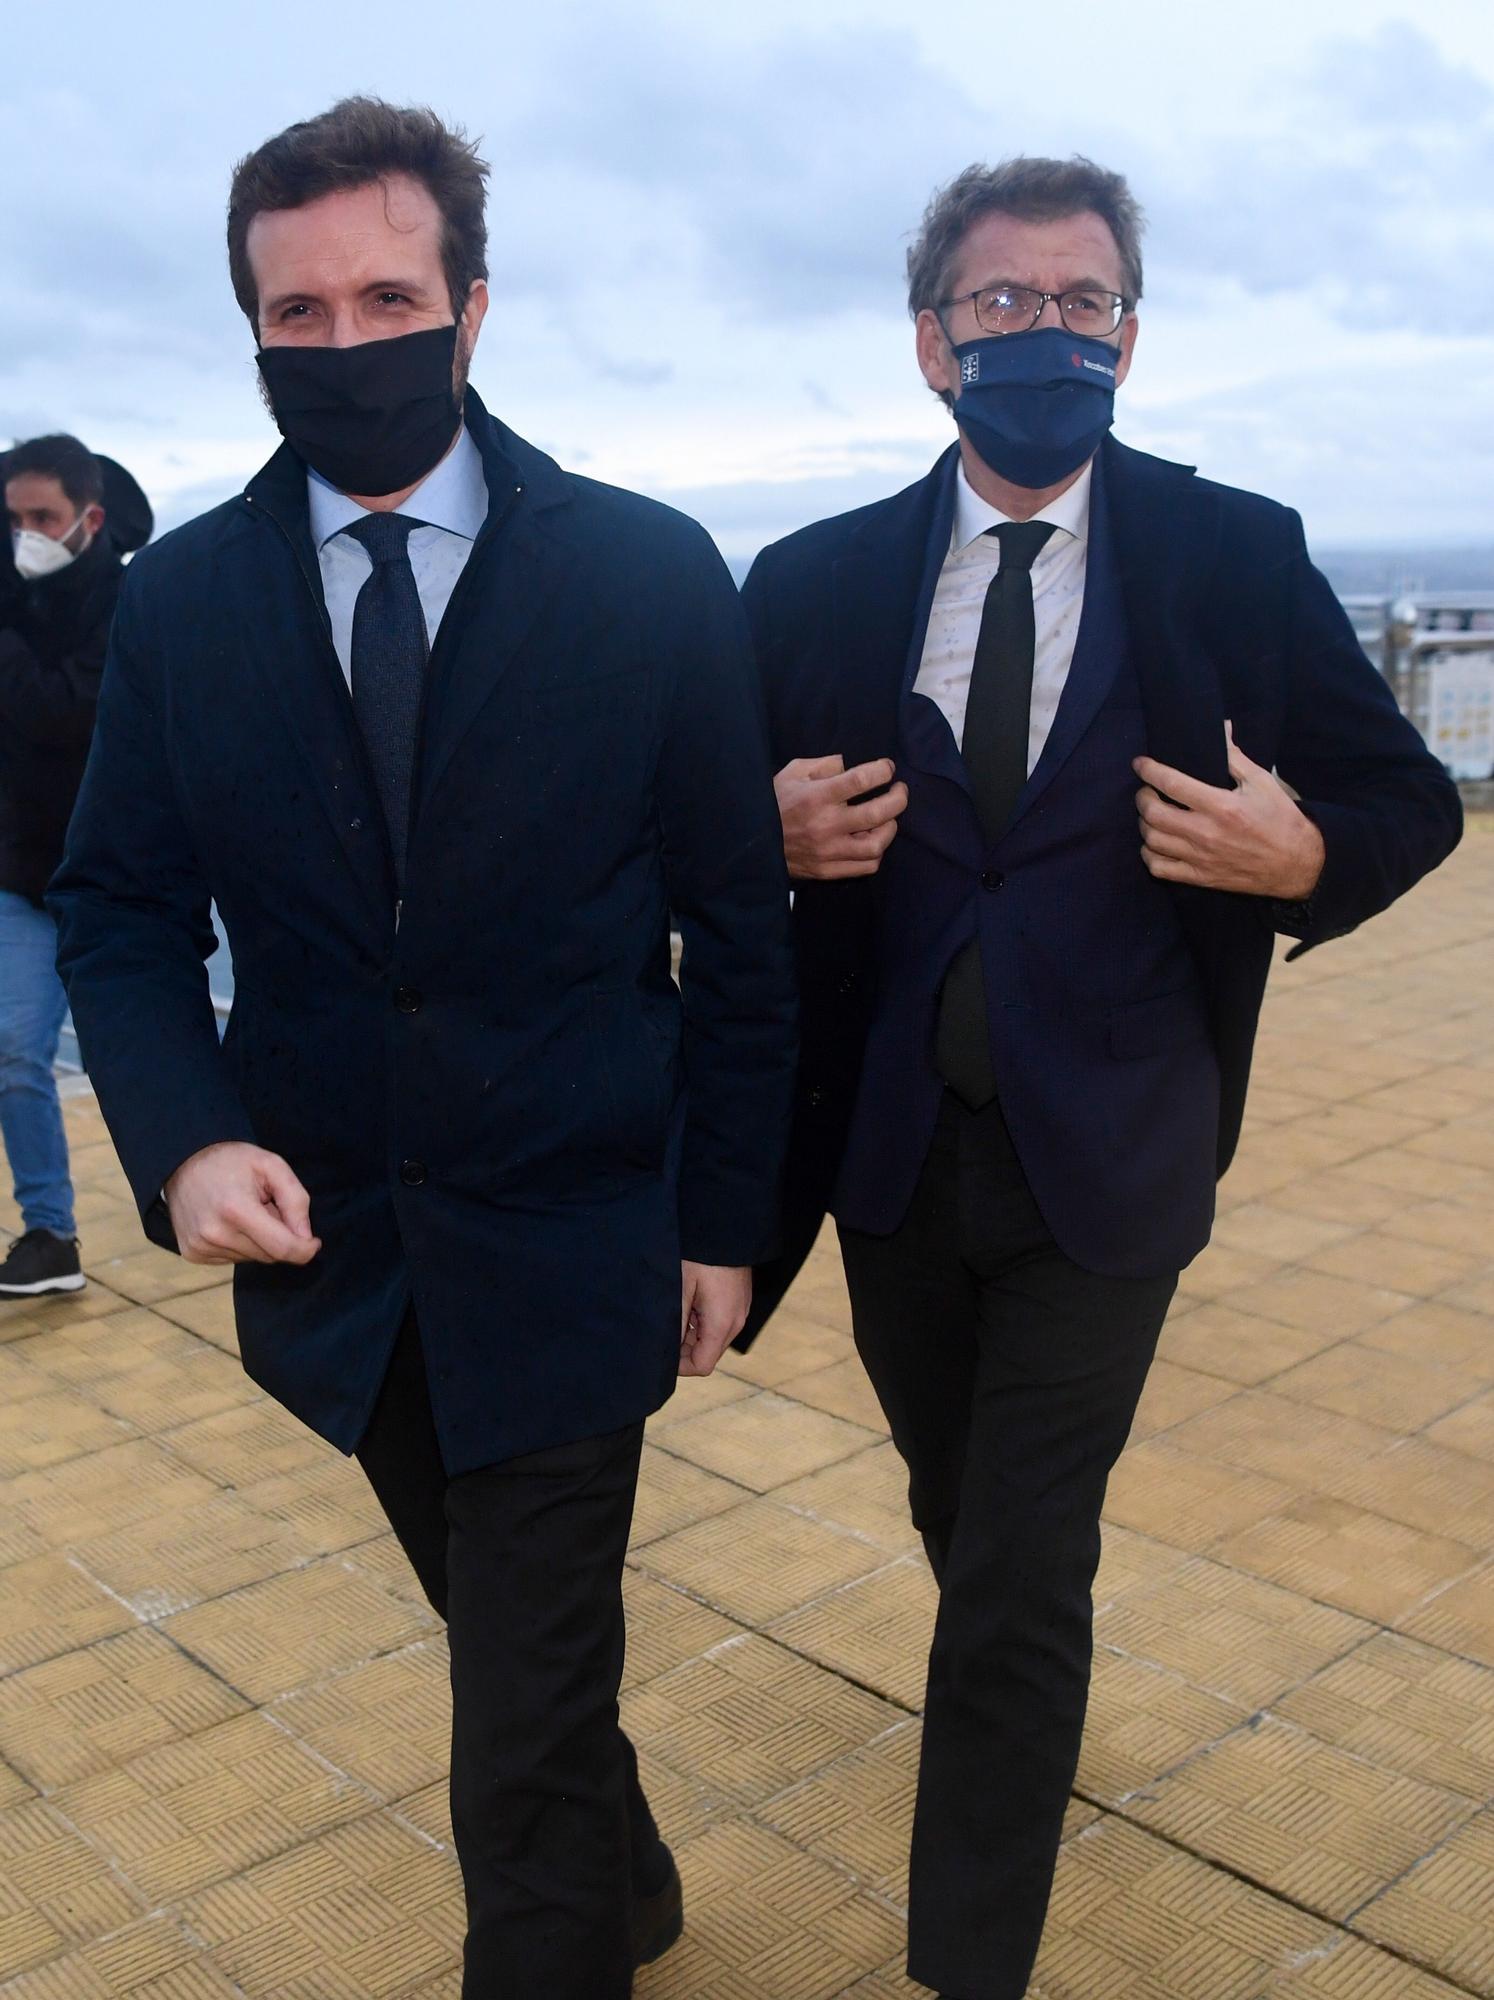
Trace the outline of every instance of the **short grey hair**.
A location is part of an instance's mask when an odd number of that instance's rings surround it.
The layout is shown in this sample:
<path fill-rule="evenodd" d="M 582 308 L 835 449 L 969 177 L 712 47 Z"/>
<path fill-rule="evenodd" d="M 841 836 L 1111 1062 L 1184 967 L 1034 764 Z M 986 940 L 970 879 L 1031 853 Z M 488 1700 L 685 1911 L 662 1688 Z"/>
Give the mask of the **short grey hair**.
<path fill-rule="evenodd" d="M 1025 221 L 1044 222 L 1092 210 L 1107 224 L 1119 250 L 1126 306 L 1131 309 L 1141 296 L 1143 281 L 1141 242 L 1145 218 L 1124 177 L 1077 154 L 1066 161 L 1025 155 L 1011 157 L 992 167 L 980 162 L 970 165 L 932 196 L 907 255 L 908 305 L 914 319 L 923 310 L 937 311 L 947 298 L 961 247 L 970 228 L 989 213 L 1004 213 Z"/>

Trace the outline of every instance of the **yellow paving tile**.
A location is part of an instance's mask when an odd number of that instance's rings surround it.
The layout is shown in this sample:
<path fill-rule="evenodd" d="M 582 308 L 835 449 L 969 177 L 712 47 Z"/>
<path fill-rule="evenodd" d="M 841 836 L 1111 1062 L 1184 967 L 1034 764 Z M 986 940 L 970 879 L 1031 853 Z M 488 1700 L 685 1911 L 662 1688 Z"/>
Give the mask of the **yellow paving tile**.
<path fill-rule="evenodd" d="M 1387 1441 L 1384 1447 L 1356 1464 L 1336 1461 L 1322 1481 L 1324 1489 L 1345 1500 L 1422 1531 L 1460 1540 L 1477 1552 L 1488 1546 L 1490 1525 L 1494 1520 L 1494 1467 L 1416 1436 Z"/>
<path fill-rule="evenodd" d="M 75 1559 L 141 1618 L 158 1618 L 292 1569 L 306 1560 L 308 1553 L 288 1527 L 256 1510 L 236 1494 L 216 1493 L 202 1505 L 136 1521 L 74 1545 Z"/>
<path fill-rule="evenodd" d="M 1399 1622 L 1405 1631 L 1433 1645 L 1494 1667 L 1494 1565 L 1484 1564 L 1400 1618 Z"/>
<path fill-rule="evenodd" d="M 1237 1731 L 1128 1802 L 1132 1816 L 1206 1858 L 1224 1862 L 1269 1889 L 1333 1919 L 1344 1920 L 1445 1839 L 1472 1814 L 1469 1800 L 1459 1794 L 1374 1766 L 1295 1726 L 1267 1717 Z"/>
<path fill-rule="evenodd" d="M 857 1889 L 851 1879 L 829 1863 L 806 1854 L 765 1827 L 739 1820 L 713 1828 L 680 1852 L 689 1918 L 685 1940 L 661 1962 L 640 1977 L 635 1988 L 640 2000 L 834 2000 L 859 1977 L 885 1964 L 900 1942 L 901 1922 L 884 1903 Z"/>
<path fill-rule="evenodd" d="M 44 1792 L 122 1764 L 147 1751 L 198 1733 L 245 1710 L 246 1701 L 185 1655 L 161 1633 L 149 1628 L 129 1630 L 0 1680 L 0 1756 Z"/>
<path fill-rule="evenodd" d="M 791 1379 L 780 1385 L 779 1394 L 884 1435 L 888 1432 L 886 1419 L 859 1357 L 853 1354 L 842 1361 Z"/>
<path fill-rule="evenodd" d="M 1420 1968 L 1356 1940 L 1346 1938 L 1309 1956 L 1304 1964 L 1269 1988 L 1269 2000 L 1460 2000 L 1459 1991 Z"/>
<path fill-rule="evenodd" d="M 164 1628 L 175 1641 L 253 1701 L 262 1702 L 427 1636 L 435 1629 L 434 1615 L 400 1602 L 373 1581 L 334 1557 L 192 1608 L 165 1621 Z"/>
<path fill-rule="evenodd" d="M 1132 1591 L 1096 1612 L 1096 1638 L 1118 1653 L 1177 1672 L 1194 1685 L 1252 1709 L 1277 1703 L 1283 1694 L 1368 1638 L 1373 1628 L 1360 1619 L 1216 1562 L 1194 1558 L 1164 1580 Z"/>
<path fill-rule="evenodd" d="M 1494 1811 L 1487 1811 L 1457 1830 L 1451 1839 L 1356 1916 L 1355 1926 L 1373 1939 L 1423 1961 L 1470 1992 L 1486 1995 L 1494 1991 Z"/>
<path fill-rule="evenodd" d="M 1471 1559 L 1467 1545 L 1415 1529 L 1324 1495 L 1305 1495 L 1290 1501 L 1278 1512 L 1217 1543 L 1214 1553 L 1219 1560 L 1365 1618 L 1393 1623 L 1407 1618 L 1433 1594 L 1467 1572 Z"/>
<path fill-rule="evenodd" d="M 785 1306 L 746 1354 L 729 1351 L 721 1365 L 727 1374 L 762 1388 L 775 1388 L 783 1382 L 846 1359 L 853 1351 L 849 1332 L 803 1316 L 796 1308 L 806 1294 L 798 1287 Z M 843 1283 L 837 1275 L 832 1289 L 843 1294 Z"/>
<path fill-rule="evenodd" d="M 1428 1426 L 1425 1433 L 1429 1441 L 1448 1448 L 1465 1452 L 1482 1463 L 1494 1463 L 1494 1391 L 1487 1390 Z"/>
<path fill-rule="evenodd" d="M 773 1636 L 829 1668 L 911 1709 L 921 1707 L 938 1594 L 925 1560 L 907 1556 L 775 1622 L 770 1628 Z"/>
<path fill-rule="evenodd" d="M 1158 1358 L 1150 1371 L 1130 1434 L 1132 1441 L 1139 1441 L 1156 1435 L 1227 1400 L 1235 1393 L 1235 1385 L 1210 1374 L 1184 1367 L 1166 1358 Z"/>
<path fill-rule="evenodd" d="M 47 1553 L 0 1568 L 0 1674 L 8 1674 L 122 1631 L 136 1623 L 132 1612 L 92 1577 L 65 1556 Z"/>
<path fill-rule="evenodd" d="M 876 1442 L 876 1433 L 778 1395 L 766 1392 L 707 1413 L 668 1429 L 668 1451 L 716 1474 L 762 1493 L 846 1457 Z"/>
<path fill-rule="evenodd" d="M 155 1309 L 162 1317 L 187 1329 L 229 1354 L 237 1356 L 239 1351 L 231 1285 L 175 1296 L 158 1302 Z"/>
<path fill-rule="evenodd" d="M 915 1718 L 897 1723 L 871 1741 L 758 1806 L 755 1817 L 798 1846 L 848 1871 L 857 1882 L 906 1909 L 908 1858 L 922 1724 Z"/>
<path fill-rule="evenodd" d="M 630 1545 L 637 1549 L 711 1515 L 738 1507 L 752 1497 L 747 1488 L 716 1476 L 680 1457 L 646 1443 L 643 1451 Z"/>
<path fill-rule="evenodd" d="M 1125 1453 L 1111 1476 L 1105 1504 L 1105 1519 L 1184 1548 L 1202 1552 L 1228 1536 L 1276 1514 L 1295 1498 L 1295 1489 L 1276 1478 L 1177 1449 L 1171 1436 L 1138 1444 Z"/>
<path fill-rule="evenodd" d="M 200 1945 L 169 1915 L 154 1915 L 49 1961 L 9 1982 L 0 1973 L 0 2000 L 212 2000 L 233 2000 L 239 1990 L 210 1965 Z"/>
<path fill-rule="evenodd" d="M 1417 1304 L 1359 1335 L 1363 1344 L 1380 1350 L 1439 1362 L 1481 1377 L 1485 1381 L 1494 1385 L 1494 1346 L 1489 1315 L 1441 1300 Z"/>
<path fill-rule="evenodd" d="M 1369 1457 L 1396 1441 L 1394 1431 L 1322 1409 L 1312 1408 L 1268 1390 L 1244 1390 L 1219 1407 L 1172 1429 L 1167 1440 L 1173 1447 L 1212 1462 L 1221 1462 L 1277 1479 L 1301 1489 L 1320 1488 L 1331 1478 L 1348 1478 Z"/>
<path fill-rule="evenodd" d="M 458 1956 L 462 1929 L 460 1881 L 454 1860 L 387 1815 L 375 1815 L 340 1828 L 192 1897 L 183 1907 L 187 1924 L 206 1943 L 216 1964 L 254 2000 L 389 2000 L 451 1968 Z"/>
<path fill-rule="evenodd" d="M 1136 1658 L 1127 1658 L 1103 1646 L 1096 1650 L 1088 1714 L 1077 1783 L 1081 1794 L 1110 1806 L 1120 1805 L 1245 1722 L 1248 1711 L 1242 1706 L 1191 1685 L 1182 1677 Z"/>
<path fill-rule="evenodd" d="M 775 1490 L 776 1501 L 813 1519 L 848 1528 L 892 1556 L 920 1549 L 921 1539 L 908 1514 L 908 1471 L 891 1442 L 871 1448 Z"/>
<path fill-rule="evenodd" d="M 1350 1339 L 1274 1377 L 1271 1391 L 1388 1429 L 1421 1430 L 1478 1393 L 1480 1378 L 1433 1360 L 1393 1353 Z"/>
<path fill-rule="evenodd" d="M 68 1784 L 54 1795 L 57 1809 L 153 1903 L 174 1902 L 198 1889 L 231 1876 L 326 1829 L 365 1815 L 373 1803 L 366 1790 L 327 1766 L 263 1714 L 249 1713 L 174 1743 L 164 1744 L 117 1768 Z"/>
<path fill-rule="evenodd" d="M 1337 1343 L 1339 1336 L 1318 1330 L 1288 1327 L 1256 1314 L 1244 1313 L 1221 1303 L 1199 1303 L 1168 1318 L 1157 1350 L 1162 1358 L 1241 1386 L 1255 1386 Z"/>
<path fill-rule="evenodd" d="M 649 1420 L 649 1432 L 658 1431 L 727 1403 L 740 1400 L 755 1392 L 753 1383 L 729 1374 L 719 1366 L 710 1376 L 680 1379 L 668 1403 Z"/>
<path fill-rule="evenodd" d="M 1081 1833 L 1061 1850 L 1046 1934 L 1032 1990 L 1032 2000 L 1261 2000 L 1278 1972 L 1331 1944 L 1336 1933 L 1323 1921 L 1292 1908 L 1117 1819 L 1108 1817 Z"/>
<path fill-rule="evenodd" d="M 902 1719 L 898 1709 L 758 1635 L 748 1633 L 723 1642 L 710 1652 L 626 1695 L 622 1705 L 624 1726 L 643 1752 L 684 1775 L 699 1774 L 716 1791 L 743 1805 L 754 1805 L 872 1741 Z"/>
<path fill-rule="evenodd" d="M 764 1623 L 885 1564 L 884 1550 L 849 1530 L 800 1514 L 772 1500 L 757 1500 L 650 1543 L 634 1552 L 640 1568 L 701 1598 L 729 1616 L 747 1623 Z"/>
<path fill-rule="evenodd" d="M 27 1471 L 40 1469 L 118 1444 L 137 1435 L 133 1427 L 110 1416 L 86 1397 L 54 1385 L 43 1376 L 41 1392 L 15 1395 L 15 1376 L 0 1386 L 0 1481 Z M 6 1388 L 13 1390 L 8 1398 L 3 1394 Z"/>
<path fill-rule="evenodd" d="M 37 1338 L 27 1346 L 28 1359 L 67 1381 L 113 1417 L 127 1420 L 138 1432 L 151 1433 L 173 1428 L 259 1398 L 262 1393 L 249 1381 L 236 1360 L 146 1310 L 135 1309 Z"/>
<path fill-rule="evenodd" d="M 1411 1304 L 1409 1295 L 1349 1278 L 1295 1267 L 1260 1282 L 1232 1288 L 1222 1296 L 1222 1302 L 1238 1310 L 1318 1334 L 1349 1338 Z"/>
<path fill-rule="evenodd" d="M 47 1470 L 23 1474 L 0 1486 L 0 1514 L 11 1513 L 52 1548 L 60 1548 L 92 1540 L 154 1516 L 205 1504 L 215 1493 L 212 1485 L 175 1461 L 155 1441 L 141 1440 L 118 1445 Z"/>
<path fill-rule="evenodd" d="M 0 1967 L 15 1975 L 57 1957 L 73 1946 L 117 1932 L 145 1913 L 144 1900 L 51 1804 L 35 1799 L 0 1812 Z"/>
<path fill-rule="evenodd" d="M 1396 1771 L 1479 1801 L 1494 1795 L 1494 1670 L 1388 1633 L 1379 1633 L 1275 1701 L 1275 1713 L 1378 1767 Z"/>
<path fill-rule="evenodd" d="M 623 1684 L 629 1690 L 660 1677 L 737 1635 L 743 1629 L 685 1592 L 632 1567 L 624 1575 L 624 1596 L 627 1619 L 627 1653 Z"/>
<path fill-rule="evenodd" d="M 95 1268 L 102 1283 L 137 1304 L 150 1305 L 170 1297 L 224 1285 L 229 1275 L 222 1267 L 193 1264 L 151 1245 L 122 1255 L 108 1257 Z M 95 1267 L 88 1264 L 91 1276 Z"/>
<path fill-rule="evenodd" d="M 449 1766 L 451 1714 L 449 1656 L 443 1639 L 427 1641 L 368 1661 L 312 1688 L 279 1699 L 269 1711 L 275 1722 L 320 1759 L 351 1776 L 382 1802 L 391 1804 L 443 1780 Z"/>
<path fill-rule="evenodd" d="M 1368 1231 L 1315 1252 L 1303 1260 L 1308 1268 L 1415 1296 L 1431 1295 L 1472 1274 L 1485 1259 L 1388 1232 Z"/>

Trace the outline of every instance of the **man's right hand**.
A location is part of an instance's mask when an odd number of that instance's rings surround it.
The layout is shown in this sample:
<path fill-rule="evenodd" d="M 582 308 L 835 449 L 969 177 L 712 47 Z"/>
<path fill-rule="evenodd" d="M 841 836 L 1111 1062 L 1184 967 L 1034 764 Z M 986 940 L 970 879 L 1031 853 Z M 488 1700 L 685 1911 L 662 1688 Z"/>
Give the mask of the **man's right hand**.
<path fill-rule="evenodd" d="M 280 1157 L 246 1142 L 223 1142 L 206 1147 L 186 1160 L 167 1181 L 164 1193 L 180 1252 L 187 1261 L 200 1264 L 273 1263 L 308 1264 L 320 1251 L 321 1241 L 312 1234 L 309 1219 L 310 1196 L 288 1164 Z"/>
<path fill-rule="evenodd" d="M 775 785 L 790 876 L 801 879 L 832 880 L 874 875 L 897 832 L 897 820 L 908 805 L 907 785 L 895 781 L 895 765 L 884 759 L 846 770 L 841 755 L 791 761 L 775 776 Z M 849 801 L 888 786 L 881 796 L 853 805 Z"/>

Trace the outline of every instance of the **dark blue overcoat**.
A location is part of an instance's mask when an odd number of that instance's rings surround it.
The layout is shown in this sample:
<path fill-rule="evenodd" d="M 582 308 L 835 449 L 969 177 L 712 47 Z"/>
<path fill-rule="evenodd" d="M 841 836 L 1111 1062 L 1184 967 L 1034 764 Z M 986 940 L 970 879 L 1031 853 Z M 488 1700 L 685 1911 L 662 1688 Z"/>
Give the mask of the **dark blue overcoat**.
<path fill-rule="evenodd" d="M 286 1157 L 308 1187 L 322 1252 L 308 1267 L 241 1265 L 234 1291 L 245 1368 L 298 1416 L 345 1450 L 360 1438 L 408 1299 L 417 1305 L 447 1470 L 457 1472 L 639 1420 L 668 1397 L 678 1358 L 680 1259 L 747 1265 L 772 1249 L 796 1047 L 787 891 L 761 708 L 744 619 L 725 567 L 699 526 L 642 498 L 570 475 L 490 418 L 471 395 L 467 421 L 484 459 L 491 509 L 432 650 L 402 913 L 371 777 L 325 617 L 300 461 L 283 448 L 241 496 L 167 537 L 129 569 L 106 671 L 94 747 L 52 901 L 75 1023 L 105 1116 L 150 1233 L 170 1235 L 158 1192 L 178 1164 L 212 1141 L 249 1139 Z M 215 900 L 235 961 L 234 1013 L 220 1048 L 203 968 Z M 670 909 L 686 942 L 681 994 L 670 978 Z"/>

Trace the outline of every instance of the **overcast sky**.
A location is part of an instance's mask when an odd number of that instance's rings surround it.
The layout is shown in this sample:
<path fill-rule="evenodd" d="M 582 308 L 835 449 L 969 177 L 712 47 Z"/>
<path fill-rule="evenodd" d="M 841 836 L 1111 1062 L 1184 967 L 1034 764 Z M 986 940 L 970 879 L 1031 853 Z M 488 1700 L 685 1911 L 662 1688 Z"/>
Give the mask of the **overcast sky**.
<path fill-rule="evenodd" d="M 480 136 L 491 166 L 491 310 L 473 372 L 490 407 L 569 466 L 668 498 L 702 518 L 733 557 L 808 520 L 892 491 L 921 474 L 952 430 L 916 372 L 902 290 L 905 243 L 931 189 L 973 159 L 1081 150 L 1128 174 L 1150 217 L 1141 345 L 1118 407 L 1119 436 L 1297 505 L 1318 545 L 1494 542 L 1494 11 L 1482 0 L 1252 0 L 1248 7 L 1147 0 L 1087 9 L 996 0 L 932 7 L 909 0 L 766 0 L 706 11 L 695 0 L 505 7 L 260 0 L 253 9 L 73 0 L 11 11 L 0 77 L 0 438 L 67 427 L 137 470 L 169 524 L 232 492 L 277 442 L 255 394 L 251 336 L 230 298 L 221 215 L 232 161 L 273 131 L 354 89 L 428 103 Z"/>

